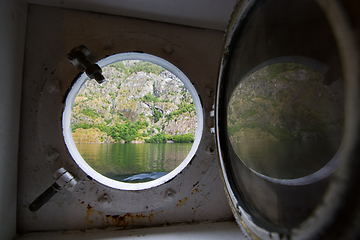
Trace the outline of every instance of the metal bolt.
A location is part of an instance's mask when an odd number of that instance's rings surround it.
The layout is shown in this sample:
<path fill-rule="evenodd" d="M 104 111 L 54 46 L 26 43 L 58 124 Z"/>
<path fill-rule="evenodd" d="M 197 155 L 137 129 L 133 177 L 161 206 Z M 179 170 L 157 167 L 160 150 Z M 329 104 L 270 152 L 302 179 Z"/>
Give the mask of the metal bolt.
<path fill-rule="evenodd" d="M 63 168 L 59 168 L 53 175 L 56 181 L 46 190 L 37 198 L 29 205 L 29 210 L 33 212 L 37 211 L 38 210 L 47 202 L 59 191 L 63 188 L 70 190 L 75 186 L 77 182 L 74 177 L 74 176 L 69 173 L 68 171 Z"/>
<path fill-rule="evenodd" d="M 90 79 L 94 79 L 100 84 L 104 82 L 105 78 L 102 74 L 102 70 L 98 65 L 91 62 L 90 59 L 91 55 L 92 55 L 90 50 L 85 46 L 84 45 L 80 45 L 80 46 L 73 48 L 69 54 L 68 53 L 68 58 L 71 63 L 76 66 L 83 66 L 81 67 L 85 69 L 85 72 Z"/>

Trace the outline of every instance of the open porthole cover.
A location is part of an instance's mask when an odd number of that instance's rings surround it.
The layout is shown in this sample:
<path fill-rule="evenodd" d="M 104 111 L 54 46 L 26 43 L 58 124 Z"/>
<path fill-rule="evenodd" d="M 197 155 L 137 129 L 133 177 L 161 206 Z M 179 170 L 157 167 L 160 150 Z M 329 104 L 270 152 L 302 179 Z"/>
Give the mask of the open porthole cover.
<path fill-rule="evenodd" d="M 360 28 L 360 8 L 353 8 L 360 5 L 355 1 L 348 1 L 348 5 L 342 5 L 339 1 L 307 0 L 301 1 L 271 0 L 253 0 L 251 1 L 240 1 L 233 14 L 226 36 L 218 80 L 215 112 L 216 138 L 222 177 L 233 213 L 243 233 L 250 239 L 358 239 L 360 235 L 360 193 L 356 188 L 360 183 L 360 164 L 358 160 L 360 152 L 360 96 L 360 73 L 359 40 L 355 30 Z M 336 153 L 324 166 L 310 174 L 292 179 L 282 179 L 262 174 L 244 163 L 234 149 L 229 136 L 228 115 L 230 101 L 235 90 L 245 78 L 257 74 L 266 74 L 272 64 L 273 69 L 283 69 L 284 66 L 273 65 L 282 63 L 291 69 L 294 77 L 296 66 L 287 64 L 298 64 L 305 67 L 299 71 L 307 72 L 306 67 L 313 68 L 324 75 L 322 80 L 326 88 L 337 85 L 341 79 L 344 83 L 343 97 L 344 117 L 341 144 Z M 244 115 L 256 118 L 254 111 L 244 111 Z M 250 96 L 251 101 L 257 102 L 256 96 Z M 307 133 L 305 138 L 312 136 L 317 139 L 316 135 Z M 253 129 L 261 132 L 257 126 L 252 125 Z M 256 84 L 250 83 L 250 87 L 257 88 Z M 300 72 L 295 78 L 300 81 Z M 247 133 L 242 133 L 242 137 L 248 137 Z M 268 136 L 262 132 L 261 137 Z M 259 147 L 258 151 L 265 150 Z M 291 89 L 290 85 L 285 89 Z M 288 90 L 288 94 L 294 93 Z"/>
<path fill-rule="evenodd" d="M 102 68 L 111 64 L 118 62 L 130 60 L 137 60 L 152 63 L 162 67 L 170 72 L 183 82 L 184 86 L 190 93 L 196 109 L 197 127 L 194 141 L 190 150 L 190 151 L 184 160 L 174 169 L 165 175 L 154 180 L 146 182 L 134 183 L 128 183 L 115 180 L 107 177 L 99 173 L 88 164 L 81 155 L 75 145 L 71 131 L 71 112 L 74 101 L 80 89 L 88 79 L 88 78 L 84 72 L 73 85 L 66 99 L 62 120 L 63 124 L 63 134 L 66 145 L 72 157 L 78 166 L 90 177 L 100 183 L 108 187 L 121 190 L 141 190 L 155 187 L 167 182 L 172 179 L 184 169 L 193 158 L 199 146 L 203 129 L 203 114 L 200 99 L 195 88 L 185 74 L 175 66 L 169 62 L 159 57 L 150 54 L 142 53 L 131 52 L 112 55 L 101 60 L 97 64 Z"/>

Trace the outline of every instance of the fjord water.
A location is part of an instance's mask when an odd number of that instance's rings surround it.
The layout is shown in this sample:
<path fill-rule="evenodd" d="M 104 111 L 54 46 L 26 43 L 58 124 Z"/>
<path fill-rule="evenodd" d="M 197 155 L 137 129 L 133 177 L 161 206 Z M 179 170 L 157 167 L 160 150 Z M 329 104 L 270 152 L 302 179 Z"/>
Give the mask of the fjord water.
<path fill-rule="evenodd" d="M 240 159 L 248 167 L 257 172 L 272 178 L 285 179 L 294 179 L 304 177 L 316 172 L 322 168 L 333 159 L 341 144 L 344 122 L 344 94 L 342 81 L 339 79 L 331 84 L 325 84 L 324 75 L 315 69 L 301 64 L 289 63 L 277 63 L 261 68 L 240 82 L 233 92 L 228 105 L 228 136 L 232 146 L 238 157 L 234 161 Z"/>
<path fill-rule="evenodd" d="M 327 164 L 335 155 L 341 143 L 341 138 L 337 139 L 316 140 L 304 141 L 295 141 L 255 142 L 251 142 L 233 143 L 232 145 L 236 153 L 245 164 L 252 169 L 260 173 L 273 178 L 284 179 L 293 179 L 307 176 L 319 170 Z"/>
<path fill-rule="evenodd" d="M 165 175 L 177 167 L 186 157 L 190 151 L 193 143 L 143 143 L 135 144 L 129 143 L 125 144 L 119 143 L 108 144 L 104 143 L 89 143 L 87 144 L 76 144 L 77 149 L 85 161 L 95 170 L 101 174 L 112 179 L 124 182 L 129 182 L 133 183 L 138 182 L 145 182 L 153 180 Z"/>

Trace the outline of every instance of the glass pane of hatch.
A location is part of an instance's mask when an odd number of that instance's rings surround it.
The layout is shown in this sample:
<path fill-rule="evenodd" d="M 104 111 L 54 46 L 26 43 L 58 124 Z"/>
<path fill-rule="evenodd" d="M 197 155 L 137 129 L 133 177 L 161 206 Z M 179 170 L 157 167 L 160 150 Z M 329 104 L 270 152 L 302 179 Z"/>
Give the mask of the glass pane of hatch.
<path fill-rule="evenodd" d="M 288 179 L 293 179 L 307 176 L 323 168 L 335 155 L 340 146 L 344 117 L 342 84 L 340 80 L 330 85 L 324 84 L 324 75 L 313 68 L 301 64 L 291 63 L 277 63 L 261 68 L 240 82 L 232 94 L 228 108 L 228 133 L 231 144 L 238 156 L 247 166 L 260 173 L 273 178 Z"/>
<path fill-rule="evenodd" d="M 223 59 L 217 91 L 217 135 L 220 160 L 224 167 L 231 190 L 236 198 L 235 208 L 240 208 L 247 212 L 254 224 L 270 231 L 286 235 L 308 217 L 323 197 L 332 174 L 336 170 L 344 125 L 344 95 L 341 64 L 334 36 L 324 14 L 315 1 L 259 0 L 250 4 L 243 14 L 236 15 L 240 19 L 233 19 L 233 23 L 240 22 L 227 32 L 228 45 Z"/>

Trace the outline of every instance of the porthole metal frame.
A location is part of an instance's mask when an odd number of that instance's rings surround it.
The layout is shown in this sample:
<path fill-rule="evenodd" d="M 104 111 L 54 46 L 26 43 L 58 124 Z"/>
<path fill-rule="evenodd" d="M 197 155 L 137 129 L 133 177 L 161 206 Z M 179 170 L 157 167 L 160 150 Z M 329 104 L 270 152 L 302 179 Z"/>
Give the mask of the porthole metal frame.
<path fill-rule="evenodd" d="M 220 146 L 219 116 L 220 82 L 223 77 L 228 58 L 230 44 L 248 11 L 258 1 L 252 0 L 248 2 L 240 1 L 235 9 L 230 22 L 224 44 L 218 80 L 215 114 L 215 125 L 216 141 L 222 176 L 231 209 L 240 228 L 247 238 L 252 239 L 345 239 L 357 239 L 360 235 L 360 202 L 359 204 L 360 194 L 356 191 L 356 187 L 360 180 L 358 173 L 360 169 L 360 164 L 358 160 L 360 140 L 360 115 L 358 109 L 360 109 L 360 99 L 359 95 L 360 89 L 360 59 L 359 40 L 356 35 L 356 22 L 350 22 L 349 14 L 337 0 L 313 0 L 320 6 L 332 29 L 340 53 L 341 63 L 344 70 L 345 88 L 345 112 L 346 116 L 345 131 L 341 147 L 337 154 L 341 160 L 332 180 L 329 184 L 327 193 L 323 197 L 322 201 L 311 215 L 300 225 L 288 234 L 284 234 L 258 222 L 246 208 L 240 197 L 232 189 L 231 172 L 223 161 L 230 156 L 224 156 Z"/>
<path fill-rule="evenodd" d="M 183 72 L 174 65 L 166 60 L 150 54 L 144 53 L 130 52 L 128 53 L 123 53 L 115 54 L 100 60 L 97 63 L 101 68 L 117 62 L 129 60 L 139 60 L 149 62 L 158 65 L 171 72 L 182 81 L 187 89 L 190 93 L 195 105 L 197 116 L 197 129 L 194 142 L 190 151 L 186 158 L 173 170 L 167 174 L 157 179 L 151 181 L 140 183 L 127 183 L 108 178 L 94 170 L 82 157 L 76 147 L 71 134 L 71 113 L 73 104 L 79 90 L 88 79 L 85 73 L 81 75 L 71 88 L 65 102 L 65 105 L 62 117 L 63 134 L 65 143 L 73 159 L 80 168 L 89 176 L 98 182 L 108 187 L 121 190 L 142 190 L 152 188 L 163 184 L 169 181 L 178 175 L 189 163 L 193 158 L 200 144 L 203 130 L 203 110 L 199 96 L 191 82 Z"/>

